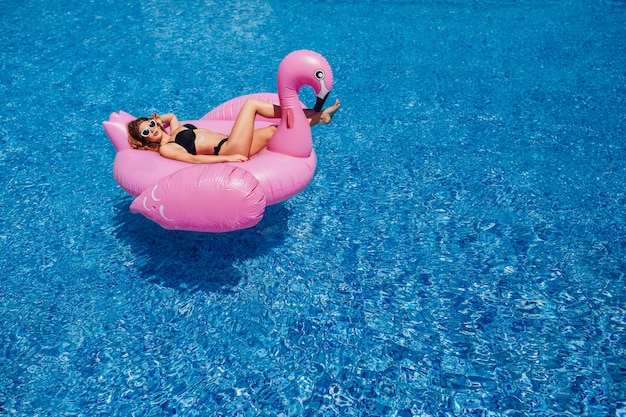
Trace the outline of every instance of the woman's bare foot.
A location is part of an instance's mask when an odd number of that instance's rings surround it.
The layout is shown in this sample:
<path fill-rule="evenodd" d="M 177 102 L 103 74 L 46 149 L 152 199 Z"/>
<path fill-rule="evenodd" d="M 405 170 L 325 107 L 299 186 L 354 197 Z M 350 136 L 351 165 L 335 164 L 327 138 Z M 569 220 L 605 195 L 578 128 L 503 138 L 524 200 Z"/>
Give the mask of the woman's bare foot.
<path fill-rule="evenodd" d="M 337 110 L 338 110 L 340 106 L 340 102 L 337 98 L 335 102 L 332 106 L 331 106 L 323 110 L 321 115 L 320 118 L 320 122 L 324 124 L 328 124 L 331 122 L 332 118 Z"/>

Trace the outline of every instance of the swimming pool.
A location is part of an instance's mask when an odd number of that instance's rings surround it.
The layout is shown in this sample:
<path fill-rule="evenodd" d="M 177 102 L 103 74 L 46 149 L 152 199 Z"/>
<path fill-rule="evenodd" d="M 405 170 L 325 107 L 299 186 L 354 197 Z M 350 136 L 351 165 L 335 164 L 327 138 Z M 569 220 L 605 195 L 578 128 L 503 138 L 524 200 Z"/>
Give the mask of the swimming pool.
<path fill-rule="evenodd" d="M 622 1 L 465 1 L 455 0 L 332 2 L 203 1 L 181 7 L 180 2 L 18 2 L 0 1 L 2 88 L 0 175 L 3 185 L 0 196 L 0 415 L 369 416 L 626 416 L 626 216 L 626 50 L 626 4 Z M 232 96 L 275 89 L 276 67 L 287 52 L 304 48 L 320 51 L 332 65 L 336 84 L 329 100 L 339 97 L 343 105 L 332 124 L 313 130 L 319 168 L 311 184 L 297 197 L 268 209 L 262 222 L 253 229 L 217 235 L 166 231 L 127 210 L 131 200 L 111 178 L 114 151 L 100 123 L 120 108 L 138 115 L 169 111 L 193 120 Z M 311 103 L 312 95 L 303 90 L 301 100 Z"/>

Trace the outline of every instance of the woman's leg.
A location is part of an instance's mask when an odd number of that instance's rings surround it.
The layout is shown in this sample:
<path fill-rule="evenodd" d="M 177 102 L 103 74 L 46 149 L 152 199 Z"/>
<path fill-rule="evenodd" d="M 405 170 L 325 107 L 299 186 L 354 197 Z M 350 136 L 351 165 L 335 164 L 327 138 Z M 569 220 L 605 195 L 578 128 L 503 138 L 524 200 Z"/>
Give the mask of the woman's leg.
<path fill-rule="evenodd" d="M 311 127 L 312 127 L 320 123 L 327 124 L 331 122 L 333 116 L 340 106 L 338 98 L 333 105 L 319 112 L 315 112 L 314 110 L 310 109 L 305 109 L 304 112 L 308 120 Z"/>
<path fill-rule="evenodd" d="M 276 127 L 272 126 L 256 130 L 254 128 L 255 117 L 258 115 L 269 118 L 281 118 L 281 108 L 276 105 L 256 99 L 249 99 L 243 105 L 237 117 L 227 142 L 223 145 L 220 153 L 224 155 L 241 154 L 247 156 L 254 155 L 266 146 L 276 129 Z M 319 112 L 315 112 L 310 109 L 305 109 L 304 112 L 311 126 L 315 126 L 319 123 L 327 124 L 331 122 L 333 115 L 341 107 L 338 99 L 333 105 Z"/>
<path fill-rule="evenodd" d="M 240 154 L 248 156 L 257 152 L 266 144 L 275 129 L 272 127 L 261 129 L 256 133 L 254 127 L 254 122 L 257 115 L 272 118 L 280 117 L 280 108 L 270 103 L 255 99 L 249 99 L 243 105 L 235 121 L 227 142 L 223 146 L 220 154 L 230 155 L 235 154 Z"/>
<path fill-rule="evenodd" d="M 270 126 L 254 130 L 253 134 L 253 138 L 250 150 L 249 156 L 255 155 L 257 153 L 262 149 L 267 146 L 269 141 L 273 135 L 276 130 L 276 126 Z"/>

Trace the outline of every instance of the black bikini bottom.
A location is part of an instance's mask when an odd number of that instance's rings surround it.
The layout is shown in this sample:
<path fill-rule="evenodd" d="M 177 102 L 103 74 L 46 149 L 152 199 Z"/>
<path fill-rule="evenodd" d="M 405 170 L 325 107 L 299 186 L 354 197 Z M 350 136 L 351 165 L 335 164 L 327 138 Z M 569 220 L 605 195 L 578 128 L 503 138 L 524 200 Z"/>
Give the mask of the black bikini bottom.
<path fill-rule="evenodd" d="M 220 150 L 222 146 L 228 139 L 229 138 L 225 138 L 221 140 L 215 148 L 214 146 L 214 155 L 218 155 Z"/>

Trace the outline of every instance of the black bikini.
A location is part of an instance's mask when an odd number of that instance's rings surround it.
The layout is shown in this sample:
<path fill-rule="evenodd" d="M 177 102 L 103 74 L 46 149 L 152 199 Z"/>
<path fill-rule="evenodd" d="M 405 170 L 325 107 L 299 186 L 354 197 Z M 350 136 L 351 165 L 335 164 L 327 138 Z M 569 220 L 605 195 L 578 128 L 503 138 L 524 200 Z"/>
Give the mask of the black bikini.
<path fill-rule="evenodd" d="M 174 142 L 186 149 L 188 153 L 194 155 L 198 154 L 196 152 L 195 141 L 196 135 L 194 130 L 198 128 L 191 124 L 182 125 L 188 129 L 178 132 L 175 137 Z M 224 137 L 214 149 L 214 155 L 218 155 L 222 145 L 229 139 Z"/>
<path fill-rule="evenodd" d="M 220 150 L 222 146 L 228 139 L 229 138 L 225 138 L 221 140 L 215 148 L 214 146 L 214 155 L 218 155 Z"/>
<path fill-rule="evenodd" d="M 188 153 L 193 154 L 191 155 L 196 155 L 195 139 L 196 137 L 194 130 L 198 128 L 191 124 L 182 125 L 188 129 L 179 132 L 175 137 L 174 142 L 186 149 Z"/>

